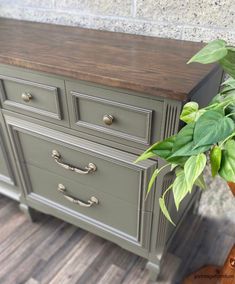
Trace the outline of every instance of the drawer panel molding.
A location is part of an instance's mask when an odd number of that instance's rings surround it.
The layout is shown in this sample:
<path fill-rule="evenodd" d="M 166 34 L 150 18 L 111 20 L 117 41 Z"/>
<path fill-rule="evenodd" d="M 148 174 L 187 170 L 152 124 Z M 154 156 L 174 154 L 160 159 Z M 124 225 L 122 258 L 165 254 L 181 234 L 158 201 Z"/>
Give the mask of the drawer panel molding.
<path fill-rule="evenodd" d="M 58 120 L 62 119 L 60 104 L 59 99 L 59 91 L 57 87 L 41 84 L 39 83 L 11 77 L 3 75 L 0 75 L 0 93 L 3 103 L 3 105 L 15 107 L 17 109 L 21 109 L 26 111 L 31 112 L 48 117 Z M 32 97 L 27 101 L 21 96 L 27 95 Z M 42 91 L 45 94 L 42 97 Z"/>
<path fill-rule="evenodd" d="M 134 106 L 97 97 L 86 95 L 88 94 L 82 94 L 77 92 L 71 91 L 73 109 L 75 116 L 75 124 L 84 128 L 90 129 L 111 135 L 117 137 L 122 138 L 139 143 L 144 145 L 148 145 L 150 144 L 152 120 L 152 110 L 147 109 Z M 136 127 L 134 128 L 125 129 L 126 123 L 129 119 L 131 112 L 133 121 L 133 122 L 137 123 L 142 121 L 143 127 L 136 132 Z M 103 116 L 113 116 L 113 121 L 109 124 L 103 122 Z M 93 112 L 100 114 L 100 118 L 94 117 L 93 119 Z M 82 108 L 82 115 L 80 109 L 80 108 Z M 107 109 L 106 113 L 103 109 Z M 83 101 L 86 104 L 82 104 Z"/>

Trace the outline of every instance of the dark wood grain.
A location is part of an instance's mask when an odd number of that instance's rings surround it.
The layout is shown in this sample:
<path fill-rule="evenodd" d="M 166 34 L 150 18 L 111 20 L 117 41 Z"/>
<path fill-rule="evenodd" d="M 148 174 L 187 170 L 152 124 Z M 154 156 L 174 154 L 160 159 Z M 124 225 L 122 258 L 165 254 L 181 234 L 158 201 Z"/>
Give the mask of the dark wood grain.
<path fill-rule="evenodd" d="M 117 87 L 153 95 L 181 100 L 185 100 L 197 85 L 206 81 L 205 77 L 209 76 L 218 66 L 212 65 L 204 65 L 196 64 L 186 65 L 186 63 L 203 45 L 198 43 L 150 37 L 100 31 L 48 24 L 37 23 L 0 18 L 0 37 L 1 41 L 0 50 L 0 63 L 4 64 L 8 64 L 82 80 L 103 84 L 108 86 Z"/>

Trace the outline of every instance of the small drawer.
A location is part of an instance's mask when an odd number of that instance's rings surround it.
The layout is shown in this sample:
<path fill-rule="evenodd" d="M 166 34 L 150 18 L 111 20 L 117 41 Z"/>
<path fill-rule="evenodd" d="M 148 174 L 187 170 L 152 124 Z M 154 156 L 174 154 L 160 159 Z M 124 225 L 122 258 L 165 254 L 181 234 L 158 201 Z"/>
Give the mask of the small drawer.
<path fill-rule="evenodd" d="M 160 134 L 162 111 L 163 105 L 161 101 L 144 98 L 136 95 L 136 96 L 124 93 L 111 89 L 106 89 L 99 86 L 92 86 L 81 83 L 73 82 L 66 82 L 66 88 L 68 93 L 68 97 L 71 117 L 71 126 L 72 128 L 111 140 L 118 141 L 128 141 L 145 147 L 151 144 L 152 140 L 157 138 Z"/>
<path fill-rule="evenodd" d="M 59 124 L 66 125 L 68 124 L 67 106 L 63 80 L 33 73 L 28 73 L 18 69 L 11 70 L 10 75 L 8 68 L 4 68 L 0 65 L 0 92 L 2 103 L 2 107 L 10 110 L 36 117 L 41 119 L 55 122 Z"/>

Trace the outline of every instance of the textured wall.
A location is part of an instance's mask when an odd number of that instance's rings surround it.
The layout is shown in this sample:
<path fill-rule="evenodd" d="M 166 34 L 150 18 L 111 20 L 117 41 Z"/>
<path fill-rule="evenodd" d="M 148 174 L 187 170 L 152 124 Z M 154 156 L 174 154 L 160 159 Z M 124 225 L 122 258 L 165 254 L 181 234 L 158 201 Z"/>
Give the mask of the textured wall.
<path fill-rule="evenodd" d="M 0 0 L 0 16 L 5 17 L 30 20 L 44 22 L 50 22 L 69 25 L 77 25 L 83 27 L 140 34 L 198 41 L 208 41 L 217 37 L 223 38 L 235 44 L 235 0 Z"/>

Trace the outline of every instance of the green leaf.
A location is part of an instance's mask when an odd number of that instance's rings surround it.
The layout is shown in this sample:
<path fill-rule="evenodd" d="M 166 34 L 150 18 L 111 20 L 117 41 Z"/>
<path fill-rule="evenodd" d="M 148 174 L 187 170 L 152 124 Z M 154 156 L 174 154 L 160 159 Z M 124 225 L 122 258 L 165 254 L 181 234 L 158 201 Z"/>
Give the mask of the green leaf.
<path fill-rule="evenodd" d="M 184 157 L 175 157 L 171 158 L 172 150 L 173 152 L 173 147 L 175 142 L 175 138 L 176 136 L 174 135 L 158 143 L 151 147 L 151 151 L 156 155 L 162 158 L 171 163 L 180 164 L 178 165 L 184 164 L 186 160 L 185 159 Z"/>
<path fill-rule="evenodd" d="M 193 141 L 193 137 L 194 133 L 195 123 L 193 122 L 194 123 L 189 123 L 189 124 L 182 128 L 175 138 L 175 142 L 173 147 L 172 154 L 167 160 L 171 162 L 174 159 L 178 157 L 187 157 L 201 153 L 206 151 L 212 146 L 210 145 L 204 145 L 195 149 L 194 148 L 195 145 Z"/>
<path fill-rule="evenodd" d="M 172 150 L 175 140 L 175 136 L 172 136 L 156 144 L 152 147 L 151 146 L 151 151 L 156 155 L 157 155 L 162 158 L 167 159 L 171 154 Z"/>
<path fill-rule="evenodd" d="M 212 175 L 214 177 L 216 176 L 220 168 L 221 163 L 222 151 L 220 147 L 216 145 L 217 146 L 214 146 L 210 152 L 210 160 Z"/>
<path fill-rule="evenodd" d="M 166 207 L 164 198 L 159 198 L 159 204 L 162 211 L 162 212 L 169 222 L 175 226 L 174 222 L 172 220 L 168 211 Z"/>
<path fill-rule="evenodd" d="M 223 151 L 222 152 L 222 157 L 221 166 L 219 172 L 220 176 L 228 182 L 235 182 L 235 141 L 233 140 L 229 140 L 225 143 L 225 147 Z"/>
<path fill-rule="evenodd" d="M 195 120 L 196 114 L 199 108 L 199 105 L 195 102 L 188 102 L 190 103 L 186 103 L 184 106 L 181 114 L 180 117 L 181 120 L 187 123 L 194 122 Z"/>
<path fill-rule="evenodd" d="M 148 151 L 146 151 L 137 158 L 134 162 L 134 163 L 138 163 L 138 162 L 146 160 L 155 156 L 156 156 L 153 152 L 146 150 Z"/>
<path fill-rule="evenodd" d="M 234 123 L 232 119 L 224 116 L 221 112 L 213 110 L 212 110 L 205 112 L 197 121 L 195 126 L 194 137 L 193 139 L 195 144 L 194 149 L 201 146 L 208 145 L 216 144 L 218 142 L 223 140 L 227 137 L 233 132 L 235 127 Z"/>
<path fill-rule="evenodd" d="M 206 165 L 206 158 L 205 154 L 201 153 L 196 156 L 191 156 L 187 161 L 185 164 L 184 169 L 185 178 L 188 188 L 192 189 L 193 185 L 199 176 L 200 176 L 204 169 Z"/>
<path fill-rule="evenodd" d="M 191 189 L 188 185 L 186 181 L 184 170 L 180 170 L 182 171 L 178 171 L 176 178 L 173 184 L 173 192 L 174 200 L 177 211 L 178 211 L 179 207 L 179 206 L 182 201 L 191 190 Z"/>
<path fill-rule="evenodd" d="M 196 180 L 194 184 L 202 189 L 206 189 L 206 184 L 204 180 L 203 174 L 201 174 Z"/>
<path fill-rule="evenodd" d="M 158 170 L 157 168 L 153 173 L 148 185 L 146 196 L 146 199 L 148 195 L 155 181 L 155 180 L 160 172 L 159 168 Z"/>
<path fill-rule="evenodd" d="M 228 51 L 226 47 L 226 42 L 223 40 L 218 39 L 213 41 L 208 44 L 195 55 L 188 61 L 188 64 L 192 62 L 196 62 L 204 64 L 207 64 L 215 62 L 222 59 L 223 58 L 227 55 Z"/>
<path fill-rule="evenodd" d="M 195 121 L 206 111 L 204 110 L 199 110 L 199 107 L 197 103 L 195 102 L 190 102 L 186 104 L 185 104 L 182 111 L 180 118 L 183 121 L 187 123 L 190 123 Z"/>
<path fill-rule="evenodd" d="M 235 88 L 235 79 L 231 77 L 228 78 L 228 79 L 224 81 L 221 85 L 224 86 L 229 86 Z"/>
<path fill-rule="evenodd" d="M 223 95 L 229 92 L 234 91 L 235 91 L 235 87 L 231 86 L 227 85 L 229 86 L 222 87 L 224 88 L 222 89 L 221 94 L 223 94 Z"/>
<path fill-rule="evenodd" d="M 175 142 L 173 146 L 173 151 L 174 153 L 185 146 L 187 144 L 193 141 L 193 135 L 195 126 L 195 122 L 192 122 L 182 128 L 176 136 L 175 138 Z"/>
<path fill-rule="evenodd" d="M 221 58 L 221 60 L 219 62 L 222 67 L 231 77 L 235 79 L 235 50 L 233 50 L 229 49 L 228 51 L 227 49 L 227 55 L 225 57 Z"/>
<path fill-rule="evenodd" d="M 179 165 L 177 164 L 176 164 L 172 163 L 171 166 L 170 171 L 172 171 Z"/>

